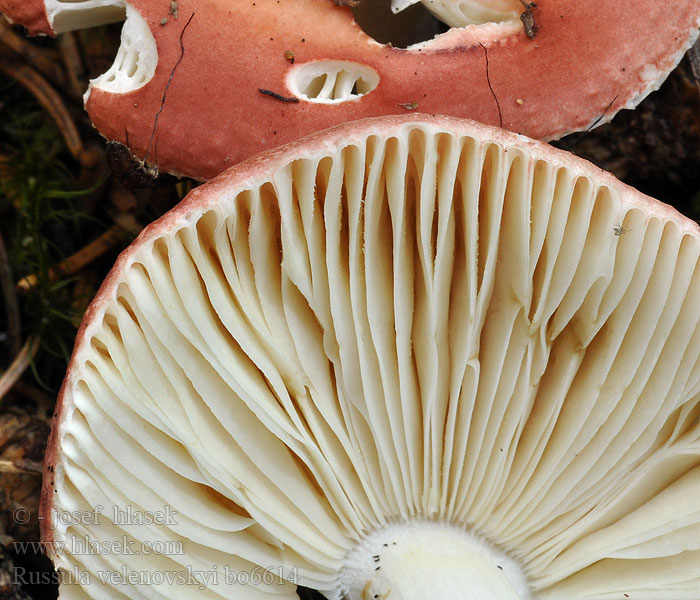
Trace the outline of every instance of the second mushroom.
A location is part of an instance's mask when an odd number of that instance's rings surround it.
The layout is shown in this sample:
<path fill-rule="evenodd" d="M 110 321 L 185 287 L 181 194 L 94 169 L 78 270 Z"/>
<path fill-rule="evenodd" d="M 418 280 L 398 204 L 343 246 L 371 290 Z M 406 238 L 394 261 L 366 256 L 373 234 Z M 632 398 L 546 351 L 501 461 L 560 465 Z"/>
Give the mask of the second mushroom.
<path fill-rule="evenodd" d="M 176 209 L 155 223 L 123 254 L 87 313 L 60 397 L 47 457 L 43 505 L 43 534 L 64 581 L 60 598 L 296 598 L 296 584 L 318 589 L 328 598 L 413 600 L 440 599 L 525 600 L 639 598 L 676 600 L 700 595 L 700 232 L 696 225 L 582 161 L 537 142 L 472 123 L 443 118 L 390 118 L 350 123 L 239 165 L 193 193 Z"/>

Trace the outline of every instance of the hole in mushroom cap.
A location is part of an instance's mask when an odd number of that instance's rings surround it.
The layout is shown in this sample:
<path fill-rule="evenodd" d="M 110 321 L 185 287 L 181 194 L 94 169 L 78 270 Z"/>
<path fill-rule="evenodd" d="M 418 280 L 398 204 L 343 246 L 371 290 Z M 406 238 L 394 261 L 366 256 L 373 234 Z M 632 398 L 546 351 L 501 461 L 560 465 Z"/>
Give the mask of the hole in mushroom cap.
<path fill-rule="evenodd" d="M 123 0 L 44 0 L 49 21 L 57 33 L 87 28 L 125 20 L 125 4 Z"/>
<path fill-rule="evenodd" d="M 85 96 L 86 102 L 92 88 L 96 88 L 113 93 L 126 93 L 142 87 L 153 77 L 158 60 L 158 55 L 155 40 L 146 22 L 139 12 L 130 5 L 126 3 L 126 20 L 123 27 L 121 37 L 121 43 L 114 62 L 108 71 L 99 77 L 93 80 Z"/>
<path fill-rule="evenodd" d="M 381 43 L 389 43 L 395 47 L 403 48 L 430 40 L 449 29 L 494 24 L 521 27 L 520 16 L 524 9 L 519 0 L 377 0 L 373 2 L 360 2 L 353 9 L 353 16 L 358 25 L 369 35 Z"/>
<path fill-rule="evenodd" d="M 401 12 L 406 7 L 421 1 L 429 11 L 433 13 L 438 19 L 452 27 L 464 27 L 470 25 L 479 25 L 489 23 L 502 23 L 510 21 L 518 21 L 523 8 L 519 0 L 463 0 L 459 1 L 451 0 L 392 0 L 392 12 Z"/>
<path fill-rule="evenodd" d="M 287 82 L 289 88 L 295 96 L 307 101 L 321 103 L 338 103 L 359 98 L 375 89 L 379 83 L 379 74 L 373 69 L 365 65 L 348 61 L 316 61 L 295 66 L 289 71 Z"/>
<path fill-rule="evenodd" d="M 404 48 L 410 45 L 429 40 L 448 29 L 448 27 L 427 10 L 423 4 L 419 3 L 407 7 L 403 11 L 396 13 L 391 10 L 391 0 L 372 0 L 358 3 L 352 10 L 354 19 L 364 32 L 379 43 L 388 44 L 398 48 Z"/>

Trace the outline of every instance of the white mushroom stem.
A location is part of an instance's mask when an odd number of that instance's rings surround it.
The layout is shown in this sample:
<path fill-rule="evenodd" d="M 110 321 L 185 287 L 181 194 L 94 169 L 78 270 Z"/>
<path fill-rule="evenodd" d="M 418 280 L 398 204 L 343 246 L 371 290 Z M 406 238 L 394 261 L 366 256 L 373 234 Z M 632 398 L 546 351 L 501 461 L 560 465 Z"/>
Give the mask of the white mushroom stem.
<path fill-rule="evenodd" d="M 336 595 L 353 600 L 383 599 L 406 600 L 417 600 L 430 597 L 445 600 L 525 600 L 531 597 L 525 578 L 519 566 L 511 559 L 480 538 L 468 533 L 462 528 L 447 524 L 426 521 L 390 525 L 367 536 L 347 556 L 340 580 L 340 588 Z"/>

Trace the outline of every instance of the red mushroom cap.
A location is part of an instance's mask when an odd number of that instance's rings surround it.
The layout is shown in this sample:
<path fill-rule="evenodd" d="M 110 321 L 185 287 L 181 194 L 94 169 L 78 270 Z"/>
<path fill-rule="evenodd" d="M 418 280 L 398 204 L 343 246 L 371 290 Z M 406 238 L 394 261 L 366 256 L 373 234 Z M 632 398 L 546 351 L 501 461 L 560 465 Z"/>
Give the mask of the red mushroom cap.
<path fill-rule="evenodd" d="M 672 3 L 645 0 L 629 3 L 590 0 L 579 2 L 541 0 L 527 9 L 532 19 L 529 38 L 519 16 L 526 6 L 513 0 L 512 20 L 454 28 L 429 41 L 403 49 L 377 43 L 354 22 L 350 9 L 330 0 L 231 2 L 227 0 L 179 0 L 173 4 L 156 0 L 110 0 L 102 7 L 113 12 L 121 2 L 129 15 L 126 27 L 133 29 L 114 68 L 94 82 L 86 106 L 96 127 L 106 138 L 130 144 L 135 154 L 165 171 L 207 179 L 248 156 L 330 126 L 358 118 L 411 111 L 465 117 L 506 128 L 539 139 L 548 140 L 606 122 L 621 108 L 631 108 L 658 86 L 698 35 L 700 4 L 695 0 L 678 0 Z M 10 17 L 27 25 L 47 16 L 39 1 L 0 0 Z M 81 2 L 70 2 L 57 12 L 49 10 L 65 29 L 80 11 Z M 145 54 L 150 68 L 143 70 L 139 61 Z M 46 31 L 38 25 L 31 25 L 34 31 Z"/>
<path fill-rule="evenodd" d="M 107 138 L 130 143 L 136 154 L 170 172 L 206 179 L 248 156 L 333 125 L 362 117 L 414 111 L 466 117 L 540 139 L 551 139 L 607 121 L 620 109 L 634 107 L 646 94 L 657 88 L 698 34 L 700 4 L 695 0 L 680 0 L 671 4 L 645 0 L 630 4 L 600 0 L 565 2 L 541 0 L 533 14 L 538 28 L 535 39 L 528 38 L 520 21 L 452 29 L 430 41 L 403 50 L 375 42 L 356 25 L 348 8 L 335 6 L 331 0 L 231 2 L 219 0 L 178 1 L 178 20 L 164 11 L 162 1 L 133 0 L 155 40 L 158 62 L 153 79 L 125 94 L 102 91 L 99 79 L 87 99 L 87 109 L 96 127 Z M 344 71 L 366 87 L 366 94 L 345 94 L 345 100 L 317 102 L 304 96 L 304 84 L 323 70 Z M 262 89 L 280 96 L 264 95 Z"/>
<path fill-rule="evenodd" d="M 44 0 L 0 0 L 0 12 L 12 23 L 22 24 L 30 35 L 45 35 L 54 37 L 55 33 L 49 21 Z"/>

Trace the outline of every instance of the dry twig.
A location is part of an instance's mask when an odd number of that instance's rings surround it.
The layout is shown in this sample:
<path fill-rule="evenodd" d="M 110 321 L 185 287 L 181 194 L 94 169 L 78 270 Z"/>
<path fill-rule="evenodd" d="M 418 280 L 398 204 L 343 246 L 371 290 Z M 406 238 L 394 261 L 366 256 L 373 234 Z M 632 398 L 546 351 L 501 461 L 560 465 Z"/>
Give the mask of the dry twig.
<path fill-rule="evenodd" d="M 74 32 L 67 32 L 59 36 L 58 45 L 62 60 L 65 66 L 69 85 L 72 95 L 82 100 L 82 96 L 87 88 L 87 84 L 85 80 L 85 72 L 75 34 Z"/>
<path fill-rule="evenodd" d="M 55 404 L 55 399 L 39 389 L 23 381 L 17 381 L 13 387 L 13 391 L 16 392 L 25 398 L 35 403 L 40 410 L 36 416 L 43 420 L 49 420 Z M 42 411 L 44 415 L 41 414 Z"/>
<path fill-rule="evenodd" d="M 8 325 L 9 343 L 10 349 L 13 355 L 17 354 L 21 348 L 21 325 L 19 304 L 17 298 L 14 287 L 11 267 L 2 236 L 0 232 L 0 284 L 4 301 Z"/>
<path fill-rule="evenodd" d="M 50 281 L 55 280 L 61 276 L 75 273 L 118 244 L 128 233 L 122 225 L 118 224 L 114 224 L 97 238 L 75 253 L 49 269 L 48 274 Z M 37 285 L 38 281 L 37 275 L 31 274 L 21 279 L 17 285 L 17 289 L 22 292 L 27 292 Z"/>
<path fill-rule="evenodd" d="M 39 342 L 38 338 L 29 338 L 8 368 L 0 377 L 0 401 L 5 395 L 11 389 L 30 365 L 39 347 Z"/>
<path fill-rule="evenodd" d="M 57 124 L 69 151 L 74 158 L 81 162 L 86 158 L 82 141 L 75 125 L 62 98 L 38 72 L 26 65 L 7 59 L 0 59 L 0 71 L 14 79 L 32 93 L 44 109 L 50 114 Z"/>
<path fill-rule="evenodd" d="M 59 65 L 58 56 L 56 52 L 52 49 L 37 46 L 29 41 L 24 37 L 16 33 L 5 19 L 0 19 L 0 42 L 16 54 L 20 56 L 26 61 L 37 69 L 45 77 L 57 85 L 63 87 L 65 80 L 64 75 Z"/>
<path fill-rule="evenodd" d="M 0 473 L 11 473 L 41 475 L 42 473 L 42 466 L 39 462 L 26 459 L 14 461 L 8 460 L 0 460 Z"/>

